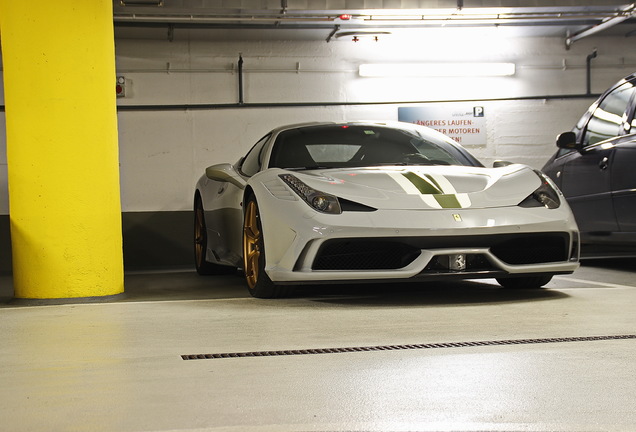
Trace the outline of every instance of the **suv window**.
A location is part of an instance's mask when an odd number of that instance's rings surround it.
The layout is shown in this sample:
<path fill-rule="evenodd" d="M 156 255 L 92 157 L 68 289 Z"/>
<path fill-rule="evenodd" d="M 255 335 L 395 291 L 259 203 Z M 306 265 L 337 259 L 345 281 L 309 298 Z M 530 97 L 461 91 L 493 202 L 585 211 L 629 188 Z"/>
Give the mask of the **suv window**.
<path fill-rule="evenodd" d="M 249 177 L 253 176 L 260 171 L 262 166 L 263 160 L 263 149 L 265 144 L 271 135 L 267 135 L 264 137 L 255 144 L 246 156 L 242 163 L 240 167 L 240 172 L 245 175 Z"/>
<path fill-rule="evenodd" d="M 582 142 L 583 146 L 593 145 L 599 142 L 622 134 L 622 129 L 627 120 L 626 111 L 630 101 L 634 93 L 635 88 L 632 83 L 627 82 L 616 89 L 605 97 L 600 104 L 594 111 L 588 123 Z"/>

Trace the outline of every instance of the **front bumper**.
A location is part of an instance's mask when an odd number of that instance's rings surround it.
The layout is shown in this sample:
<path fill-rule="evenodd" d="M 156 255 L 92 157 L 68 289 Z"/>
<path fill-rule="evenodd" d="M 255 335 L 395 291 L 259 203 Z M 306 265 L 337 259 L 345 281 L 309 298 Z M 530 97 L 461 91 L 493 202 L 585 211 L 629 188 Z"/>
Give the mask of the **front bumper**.
<path fill-rule="evenodd" d="M 567 205 L 556 209 L 511 207 L 484 209 L 416 210 L 380 210 L 373 212 L 348 212 L 338 215 L 321 214 L 311 210 L 304 203 L 275 201 L 277 208 L 265 209 L 262 219 L 265 240 L 266 272 L 273 281 L 280 284 L 429 279 L 452 278 L 487 278 L 519 275 L 564 274 L 573 272 L 579 265 L 579 236 L 577 227 Z M 404 264 L 358 265 L 320 264 L 328 245 L 349 244 L 354 246 L 343 253 L 342 259 L 358 246 L 364 252 L 366 241 L 379 246 L 385 242 L 402 245 L 406 258 L 396 259 Z M 527 256 L 541 255 L 539 258 L 512 258 L 500 250 L 506 245 L 510 249 L 523 249 L 536 243 L 536 250 Z M 551 247 L 542 245 L 542 239 L 548 239 L 561 250 L 550 252 Z M 450 264 L 455 259 L 466 261 L 466 266 Z M 331 262 L 338 262 L 338 251 L 331 258 Z M 366 259 L 363 253 L 357 258 Z"/>

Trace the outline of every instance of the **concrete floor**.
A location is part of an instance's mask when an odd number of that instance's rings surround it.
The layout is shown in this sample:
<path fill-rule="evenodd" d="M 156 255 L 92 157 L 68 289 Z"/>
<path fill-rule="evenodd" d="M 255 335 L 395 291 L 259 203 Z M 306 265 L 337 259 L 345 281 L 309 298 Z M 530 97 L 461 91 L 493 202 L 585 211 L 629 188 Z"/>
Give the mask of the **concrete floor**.
<path fill-rule="evenodd" d="M 259 300 L 248 297 L 241 279 L 235 276 L 199 277 L 191 271 L 132 273 L 126 275 L 127 298 L 113 303 L 25 306 L 6 301 L 12 296 L 11 278 L 0 278 L 0 384 L 0 431 L 520 431 L 636 431 L 636 299 L 635 260 L 587 264 L 572 275 L 556 277 L 545 290 L 502 290 L 492 280 L 414 285 L 334 286 L 302 289 L 295 297 L 281 300 Z M 426 344 L 413 349 L 183 360 L 183 355 L 277 351 L 330 348 L 403 345 Z M 492 344 L 451 346 L 450 342 L 492 341 Z M 603 340 L 589 339 L 596 336 L 608 336 Z"/>

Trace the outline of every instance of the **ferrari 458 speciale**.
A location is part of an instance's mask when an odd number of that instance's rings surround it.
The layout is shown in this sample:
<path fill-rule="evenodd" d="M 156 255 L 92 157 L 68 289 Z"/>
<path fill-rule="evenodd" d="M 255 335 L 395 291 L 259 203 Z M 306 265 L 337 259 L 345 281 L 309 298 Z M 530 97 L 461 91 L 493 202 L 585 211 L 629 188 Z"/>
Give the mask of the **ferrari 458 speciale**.
<path fill-rule="evenodd" d="M 294 285 L 307 284 L 448 279 L 494 278 L 505 288 L 538 288 L 548 283 L 553 275 L 571 273 L 579 266 L 579 234 L 575 220 L 559 189 L 542 172 L 521 164 L 495 163 L 495 167 L 487 168 L 456 142 L 432 129 L 408 123 L 344 122 L 340 123 L 316 123 L 279 127 L 263 137 L 237 162 L 209 166 L 196 185 L 194 196 L 194 242 L 196 269 L 201 274 L 217 274 L 242 268 L 250 294 L 262 298 L 280 297 L 290 293 Z"/>

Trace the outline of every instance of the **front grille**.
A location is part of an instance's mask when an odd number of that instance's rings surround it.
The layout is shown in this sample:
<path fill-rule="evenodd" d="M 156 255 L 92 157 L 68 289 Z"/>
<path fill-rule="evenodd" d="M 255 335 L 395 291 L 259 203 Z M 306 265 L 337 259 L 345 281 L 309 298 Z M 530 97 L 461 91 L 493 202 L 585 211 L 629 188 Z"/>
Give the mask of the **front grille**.
<path fill-rule="evenodd" d="M 420 253 L 420 249 L 397 241 L 357 239 L 340 239 L 326 242 L 321 248 L 313 264 L 313 270 L 377 270 L 398 269 L 406 266 L 416 259 Z"/>
<path fill-rule="evenodd" d="M 320 248 L 312 266 L 313 270 L 383 270 L 404 268 L 419 256 L 421 250 L 433 250 L 447 248 L 461 249 L 478 248 L 488 248 L 499 259 L 507 264 L 518 265 L 568 261 L 569 256 L 570 234 L 565 232 L 551 232 L 553 233 L 505 234 L 469 236 L 394 238 L 368 239 L 334 239 L 326 241 Z M 472 260 L 474 270 L 487 269 L 489 266 L 481 256 L 474 256 Z M 434 271 L 438 268 L 432 267 L 427 271 Z"/>

